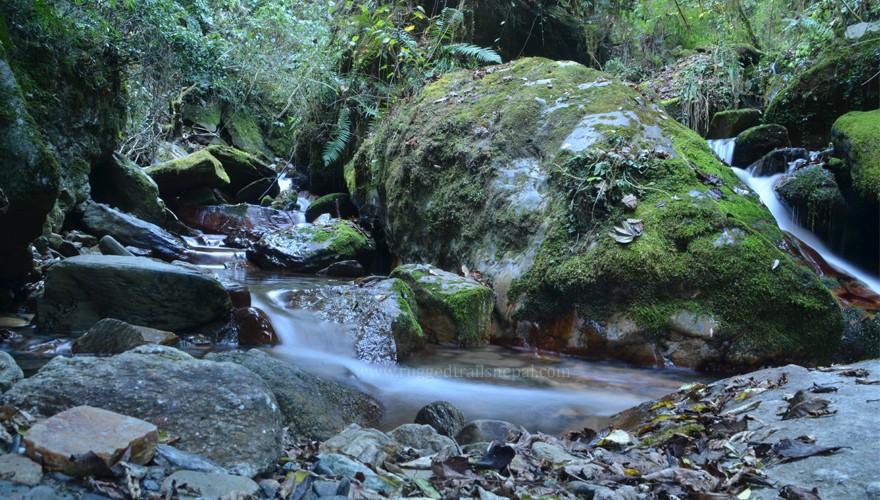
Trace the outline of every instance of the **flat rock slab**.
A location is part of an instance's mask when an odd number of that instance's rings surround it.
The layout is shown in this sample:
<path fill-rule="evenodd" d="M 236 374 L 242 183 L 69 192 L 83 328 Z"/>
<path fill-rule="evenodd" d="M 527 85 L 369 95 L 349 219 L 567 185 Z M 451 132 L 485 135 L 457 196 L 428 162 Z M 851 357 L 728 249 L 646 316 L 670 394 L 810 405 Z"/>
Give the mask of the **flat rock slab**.
<path fill-rule="evenodd" d="M 111 318 L 105 318 L 94 325 L 83 335 L 74 342 L 72 348 L 73 352 L 79 354 L 118 354 L 145 344 L 175 345 L 180 339 L 174 333 L 156 329 L 131 325 L 122 321 Z"/>
<path fill-rule="evenodd" d="M 142 465 L 148 463 L 153 457 L 158 440 L 158 432 L 156 426 L 148 422 L 99 408 L 83 405 L 59 413 L 32 426 L 24 439 L 26 454 L 32 459 L 42 463 L 44 467 L 50 470 L 66 470 L 76 467 L 72 458 L 81 456 L 90 452 L 102 459 L 111 468 L 122 459 L 128 449 L 131 455 L 125 461 Z"/>
<path fill-rule="evenodd" d="M 183 470 L 175 472 L 164 480 L 161 487 L 160 494 L 169 496 L 174 491 L 181 500 L 198 498 L 208 500 L 224 498 L 252 498 L 259 492 L 259 485 L 249 478 L 221 473 L 209 473 Z"/>
<path fill-rule="evenodd" d="M 281 415 L 275 398 L 266 383 L 249 370 L 236 364 L 198 360 L 174 348 L 155 345 L 146 345 L 113 357 L 76 356 L 72 358 L 56 357 L 33 376 L 18 383 L 3 396 L 3 400 L 41 416 L 53 415 L 70 407 L 86 404 L 147 420 L 169 434 L 181 438 L 176 446 L 182 450 L 202 456 L 237 474 L 253 476 L 272 468 L 281 453 Z"/>
<path fill-rule="evenodd" d="M 5 454 L 0 456 L 0 476 L 11 482 L 32 486 L 39 484 L 43 475 L 41 466 L 28 458 L 24 456 L 16 454 Z"/>
<path fill-rule="evenodd" d="M 133 324 L 171 331 L 198 327 L 226 318 L 231 308 L 229 295 L 219 281 L 212 276 L 196 270 L 139 257 L 96 255 L 83 255 L 64 260 L 51 268 L 45 282 L 45 293 L 38 303 L 38 327 L 43 330 L 66 331 L 85 331 L 102 318 L 111 317 Z"/>

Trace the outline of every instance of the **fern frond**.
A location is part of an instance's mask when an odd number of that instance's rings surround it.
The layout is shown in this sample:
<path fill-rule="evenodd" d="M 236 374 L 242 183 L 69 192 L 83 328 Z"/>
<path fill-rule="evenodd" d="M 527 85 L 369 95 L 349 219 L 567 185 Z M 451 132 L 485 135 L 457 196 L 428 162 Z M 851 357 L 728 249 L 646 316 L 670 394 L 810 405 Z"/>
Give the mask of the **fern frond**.
<path fill-rule="evenodd" d="M 502 60 L 499 54 L 491 48 L 486 48 L 468 44 L 460 43 L 446 46 L 454 54 L 472 58 L 473 58 L 482 63 L 492 63 L 501 64 Z"/>
<path fill-rule="evenodd" d="M 331 139 L 325 144 L 322 157 L 325 166 L 328 166 L 337 161 L 348 144 L 351 137 L 351 127 L 350 112 L 349 108 L 345 107 L 340 110 L 335 131 L 331 135 Z"/>

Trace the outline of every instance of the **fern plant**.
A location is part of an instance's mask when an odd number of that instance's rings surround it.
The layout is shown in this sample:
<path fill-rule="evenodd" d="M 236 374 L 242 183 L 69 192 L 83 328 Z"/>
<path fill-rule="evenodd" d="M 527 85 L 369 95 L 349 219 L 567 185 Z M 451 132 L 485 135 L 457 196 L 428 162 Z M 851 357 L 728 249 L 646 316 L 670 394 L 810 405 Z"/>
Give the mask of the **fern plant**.
<path fill-rule="evenodd" d="M 350 108 L 344 107 L 340 109 L 335 129 L 331 134 L 330 140 L 325 145 L 322 155 L 322 159 L 326 167 L 339 160 L 343 152 L 348 145 L 351 138 L 351 125 Z"/>

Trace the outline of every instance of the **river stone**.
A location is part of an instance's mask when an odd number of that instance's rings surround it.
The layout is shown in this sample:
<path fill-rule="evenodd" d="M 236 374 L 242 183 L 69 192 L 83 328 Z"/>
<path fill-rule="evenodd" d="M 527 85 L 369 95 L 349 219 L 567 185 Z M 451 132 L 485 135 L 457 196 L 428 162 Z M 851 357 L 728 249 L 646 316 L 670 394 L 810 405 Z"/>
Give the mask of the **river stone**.
<path fill-rule="evenodd" d="M 775 149 L 791 147 L 786 127 L 776 124 L 767 124 L 753 127 L 746 130 L 736 136 L 736 144 L 731 165 L 745 168 Z"/>
<path fill-rule="evenodd" d="M 456 435 L 467 422 L 464 416 L 460 410 L 449 402 L 443 401 L 435 401 L 421 408 L 418 412 L 413 423 L 429 425 L 435 429 L 442 435 L 452 437 Z"/>
<path fill-rule="evenodd" d="M 186 470 L 213 473 L 226 473 L 225 469 L 219 465 L 201 456 L 183 451 L 172 446 L 164 444 L 159 444 L 156 448 L 156 453 L 153 461 L 167 470 L 185 469 Z"/>
<path fill-rule="evenodd" d="M 247 250 L 247 259 L 264 269 L 283 269 L 296 272 L 316 272 L 335 262 L 350 260 L 356 260 L 366 267 L 373 258 L 375 247 L 373 240 L 352 222 L 334 219 L 324 223 L 301 225 L 268 233 Z"/>
<path fill-rule="evenodd" d="M 334 263 L 316 273 L 318 276 L 341 277 L 359 277 L 365 275 L 365 269 L 360 263 L 354 260 L 347 260 Z"/>
<path fill-rule="evenodd" d="M 98 243 L 98 247 L 102 254 L 106 255 L 129 256 L 135 256 L 113 237 L 109 235 L 104 235 Z"/>
<path fill-rule="evenodd" d="M 311 311 L 321 319 L 351 326 L 354 339 L 355 356 L 359 359 L 375 363 L 393 363 L 404 359 L 410 354 L 424 347 L 425 339 L 414 312 L 417 308 L 413 293 L 406 283 L 397 279 L 366 281 L 352 285 L 332 286 L 288 292 L 282 297 L 287 307 Z"/>
<path fill-rule="evenodd" d="M 15 483 L 33 486 L 39 484 L 43 476 L 41 466 L 33 461 L 22 455 L 11 453 L 0 455 L 0 477 Z"/>
<path fill-rule="evenodd" d="M 7 351 L 0 350 L 0 394 L 4 393 L 12 387 L 16 383 L 24 378 L 23 372 L 14 359 Z"/>
<path fill-rule="evenodd" d="M 779 173 L 785 173 L 789 167 L 789 163 L 801 159 L 806 160 L 808 157 L 808 152 L 803 148 L 780 148 L 772 151 L 750 165 L 749 167 L 754 177 L 768 176 Z"/>
<path fill-rule="evenodd" d="M 156 257 L 166 261 L 177 260 L 187 260 L 188 250 L 183 241 L 154 224 L 147 222 L 103 204 L 89 200 L 77 207 L 76 211 L 78 224 L 89 233 L 102 237 L 108 234 L 123 245 L 149 250 Z"/>
<path fill-rule="evenodd" d="M 230 180 L 221 163 L 208 150 L 200 150 L 185 157 L 146 168 L 145 173 L 150 176 L 157 185 L 162 196 L 170 196 L 198 186 L 221 187 L 230 185 Z"/>
<path fill-rule="evenodd" d="M 705 137 L 707 140 L 711 140 L 732 138 L 749 128 L 759 125 L 761 120 L 761 111 L 756 109 L 747 109 L 741 109 L 720 111 L 714 114 Z"/>
<path fill-rule="evenodd" d="M 846 209 L 846 202 L 833 174 L 821 165 L 808 165 L 783 176 L 776 184 L 774 188 L 778 196 L 791 210 L 793 217 L 800 226 L 807 228 L 817 234 L 832 234 L 833 226 L 839 225 L 843 226 L 847 222 L 840 220 Z"/>
<path fill-rule="evenodd" d="M 91 198 L 97 202 L 104 203 L 124 212 L 131 214 L 142 220 L 156 225 L 160 227 L 166 227 L 166 205 L 159 197 L 159 189 L 153 180 L 137 165 L 127 158 L 117 153 L 113 157 L 113 161 L 93 166 L 90 174 Z"/>
<path fill-rule="evenodd" d="M 188 226 L 204 231 L 210 234 L 223 234 L 227 236 L 225 243 L 230 246 L 245 247 L 259 240 L 265 233 L 286 228 L 301 222 L 301 215 L 272 208 L 245 204 L 236 205 L 200 206 L 187 206 L 179 207 L 176 212 L 182 222 Z"/>
<path fill-rule="evenodd" d="M 41 463 L 49 470 L 67 470 L 76 467 L 75 458 L 90 452 L 104 461 L 108 467 L 112 467 L 121 460 L 126 453 L 131 453 L 125 460 L 132 463 L 142 465 L 147 463 L 153 458 L 158 440 L 158 429 L 151 423 L 110 411 L 86 405 L 81 405 L 62 411 L 43 421 L 38 422 L 31 427 L 24 439 L 26 454 L 32 459 Z"/>
<path fill-rule="evenodd" d="M 357 207 L 351 202 L 351 195 L 347 193 L 332 193 L 318 198 L 311 202 L 305 212 L 305 217 L 307 222 L 312 222 L 318 217 L 323 214 L 329 214 L 332 218 L 347 219 L 358 216 Z"/>
<path fill-rule="evenodd" d="M 254 182 L 264 178 L 273 178 L 277 175 L 272 168 L 254 155 L 232 147 L 219 145 L 213 145 L 206 148 L 206 151 L 219 160 L 230 181 L 229 190 L 237 191 Z"/>
<path fill-rule="evenodd" d="M 280 189 L 275 177 L 267 177 L 255 181 L 245 186 L 234 194 L 236 203 L 247 203 L 259 205 L 262 199 L 267 196 L 274 198 L 280 193 Z"/>
<path fill-rule="evenodd" d="M 132 325 L 122 321 L 111 318 L 106 318 L 97 322 L 84 334 L 75 340 L 72 347 L 73 352 L 77 354 L 117 354 L 145 344 L 175 345 L 180 339 L 174 333 L 151 328 Z"/>
<path fill-rule="evenodd" d="M 230 298 L 221 283 L 211 276 L 198 271 L 141 257 L 85 255 L 64 260 L 51 268 L 45 281 L 45 292 L 38 302 L 38 327 L 43 330 L 62 331 L 84 331 L 104 317 L 112 317 L 133 324 L 171 331 L 197 327 L 227 319 L 230 308 Z"/>
<path fill-rule="evenodd" d="M 416 264 L 397 266 L 390 276 L 401 279 L 413 289 L 418 306 L 418 316 L 420 324 L 434 342 L 459 345 L 473 345 L 488 342 L 494 305 L 493 290 L 475 281 L 442 270 L 430 265 Z"/>
<path fill-rule="evenodd" d="M 205 358 L 212 361 L 227 361 L 242 365 L 264 380 L 273 392 L 278 403 L 284 424 L 292 436 L 321 440 L 329 438 L 339 432 L 352 422 L 366 426 L 375 425 L 381 419 L 383 411 L 381 404 L 368 395 L 346 385 L 311 374 L 292 364 L 272 357 L 262 351 L 254 349 L 244 352 L 211 353 Z"/>
<path fill-rule="evenodd" d="M 835 155 L 845 161 L 854 189 L 866 199 L 876 204 L 880 201 L 880 130 L 880 110 L 861 112 L 850 112 L 837 119 L 834 123 L 831 134 Z"/>
<path fill-rule="evenodd" d="M 363 484 L 366 488 L 378 491 L 390 496 L 394 494 L 397 489 L 389 482 L 379 478 L 377 474 L 370 468 L 342 454 L 336 453 L 329 453 L 323 452 L 318 455 L 319 461 L 319 467 L 325 470 L 331 475 L 335 475 L 342 476 L 349 479 L 357 479 L 361 474 L 363 477 Z M 393 478 L 390 474 L 388 477 Z"/>
<path fill-rule="evenodd" d="M 171 435 L 180 437 L 178 448 L 216 462 L 231 472 L 251 477 L 268 470 L 274 465 L 281 452 L 281 416 L 276 400 L 267 385 L 252 372 L 240 365 L 195 359 L 182 351 L 166 346 L 148 345 L 111 357 L 80 356 L 71 358 L 58 356 L 48 363 L 35 375 L 17 384 L 3 396 L 3 403 L 10 403 L 39 415 L 51 415 L 77 405 L 91 405 L 149 421 Z"/>
<path fill-rule="evenodd" d="M 356 424 L 351 424 L 340 433 L 324 441 L 319 448 L 322 453 L 340 453 L 351 457 L 364 464 L 375 466 L 380 466 L 387 461 L 394 463 L 403 453 L 403 449 L 400 444 L 383 432 L 370 428 L 362 428 Z"/>
<path fill-rule="evenodd" d="M 236 324 L 238 332 L 237 340 L 239 345 L 246 346 L 273 346 L 281 343 L 270 319 L 265 312 L 258 308 L 250 307 L 242 307 L 233 310 L 233 320 Z"/>
<path fill-rule="evenodd" d="M 516 436 L 526 431 L 520 426 L 505 421 L 497 420 L 479 419 L 470 422 L 466 425 L 456 434 L 455 439 L 458 444 L 463 446 L 468 444 L 475 443 L 499 441 L 507 441 L 509 436 Z"/>
<path fill-rule="evenodd" d="M 171 474 L 163 482 L 159 493 L 169 498 L 192 499 L 218 500 L 229 498 L 255 498 L 260 486 L 250 478 L 222 473 L 211 473 L 183 470 Z"/>
<path fill-rule="evenodd" d="M 460 454 L 460 449 L 454 440 L 449 437 L 440 434 L 432 427 L 428 425 L 412 424 L 404 424 L 387 433 L 390 437 L 405 447 L 413 448 L 423 455 L 439 452 L 444 448 L 450 447 L 455 453 Z"/>

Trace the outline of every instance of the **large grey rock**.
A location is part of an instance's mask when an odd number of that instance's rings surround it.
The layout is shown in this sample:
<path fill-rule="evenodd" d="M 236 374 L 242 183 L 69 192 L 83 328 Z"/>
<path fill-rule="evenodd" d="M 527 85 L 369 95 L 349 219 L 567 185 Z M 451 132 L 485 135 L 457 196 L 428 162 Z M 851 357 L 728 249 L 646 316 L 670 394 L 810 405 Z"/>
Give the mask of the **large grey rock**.
<path fill-rule="evenodd" d="M 353 330 L 355 356 L 360 359 L 375 363 L 392 363 L 404 359 L 411 353 L 425 346 L 425 338 L 415 316 L 416 305 L 413 292 L 403 281 L 395 279 L 364 282 L 360 284 L 326 287 L 288 292 L 283 298 L 287 307 L 309 310 L 322 319 L 352 326 Z"/>
<path fill-rule="evenodd" d="M 421 408 L 417 414 L 414 421 L 417 424 L 429 425 L 435 429 L 442 435 L 452 437 L 456 435 L 467 422 L 464 416 L 460 410 L 452 404 L 445 401 L 435 401 Z"/>
<path fill-rule="evenodd" d="M 74 406 L 90 405 L 148 421 L 169 434 L 180 437 L 177 447 L 216 462 L 233 473 L 251 477 L 272 468 L 281 452 L 281 414 L 273 394 L 264 382 L 252 372 L 237 364 L 198 360 L 179 350 L 163 346 L 143 346 L 110 358 L 85 356 L 71 358 L 57 357 L 44 366 L 36 375 L 17 384 L 1 400 L 29 410 L 37 415 L 48 416 Z"/>
<path fill-rule="evenodd" d="M 155 183 L 140 167 L 121 155 L 115 153 L 113 161 L 94 166 L 90 175 L 91 197 L 95 201 L 107 204 L 125 212 L 129 213 L 142 220 L 156 225 L 160 227 L 166 227 L 166 205 L 159 197 L 158 187 Z"/>
<path fill-rule="evenodd" d="M 41 235 L 46 218 L 59 194 L 59 166 L 45 145 L 34 120 L 31 116 L 14 74 L 5 60 L 0 59 L 0 106 L 4 111 L 3 119 L 0 123 L 0 155 L 3 159 L 3 166 L 0 170 L 0 232 L 3 236 L 3 241 L 0 245 L 0 280 L 25 275 L 34 265 L 29 243 Z"/>
<path fill-rule="evenodd" d="M 163 481 L 160 492 L 169 498 L 173 496 L 182 499 L 192 499 L 219 500 L 225 498 L 254 498 L 259 491 L 259 485 L 249 478 L 222 473 L 210 473 L 184 470 L 173 473 Z"/>
<path fill-rule="evenodd" d="M 38 327 L 43 330 L 66 331 L 81 331 L 89 328 L 100 319 L 111 317 L 134 324 L 172 331 L 198 327 L 227 318 L 231 307 L 229 295 L 220 282 L 211 276 L 195 270 L 138 257 L 84 255 L 64 260 L 51 268 L 45 282 L 45 292 L 38 302 Z"/>
<path fill-rule="evenodd" d="M 247 251 L 247 258 L 263 269 L 283 269 L 296 272 L 316 272 L 335 262 L 350 260 L 356 260 L 366 267 L 372 259 L 376 247 L 371 237 L 362 232 L 356 225 L 348 221 L 334 219 L 322 222 L 318 219 L 315 224 L 299 225 L 266 234 Z"/>
<path fill-rule="evenodd" d="M 118 354 L 145 344 L 151 344 L 174 345 L 180 340 L 174 333 L 150 328 L 131 325 L 125 322 L 111 318 L 106 318 L 97 322 L 84 334 L 75 340 L 72 347 L 73 352 L 79 354 Z"/>
<path fill-rule="evenodd" d="M 458 345 L 471 345 L 483 343 L 489 340 L 492 314 L 495 301 L 492 289 L 473 280 L 424 264 L 410 264 L 399 266 L 392 271 L 391 277 L 402 279 L 413 289 L 418 307 L 418 316 L 420 324 L 433 341 Z"/>
<path fill-rule="evenodd" d="M 0 394 L 4 393 L 12 387 L 16 383 L 24 378 L 23 372 L 14 359 L 8 352 L 0 350 Z"/>
<path fill-rule="evenodd" d="M 147 222 L 103 204 L 89 200 L 77 207 L 79 215 L 79 223 L 86 231 L 99 237 L 109 235 L 122 244 L 151 251 L 153 256 L 167 261 L 176 260 L 186 260 L 188 251 L 183 241 L 153 223 Z"/>
<path fill-rule="evenodd" d="M 387 433 L 389 436 L 403 446 L 415 449 L 423 455 L 439 452 L 445 448 L 450 448 L 455 453 L 460 453 L 459 447 L 454 440 L 449 437 L 440 434 L 432 427 L 428 425 L 412 424 L 404 424 Z"/>
<path fill-rule="evenodd" d="M 294 365 L 271 357 L 263 351 L 254 349 L 246 352 L 230 352 L 209 354 L 206 359 L 214 361 L 229 361 L 246 367 L 266 382 L 274 394 L 280 409 L 284 425 L 288 427 L 292 436 L 323 440 L 329 438 L 342 430 L 351 423 L 367 426 L 375 425 L 382 416 L 383 410 L 381 404 L 368 395 L 346 385 L 319 377 L 305 371 Z"/>

